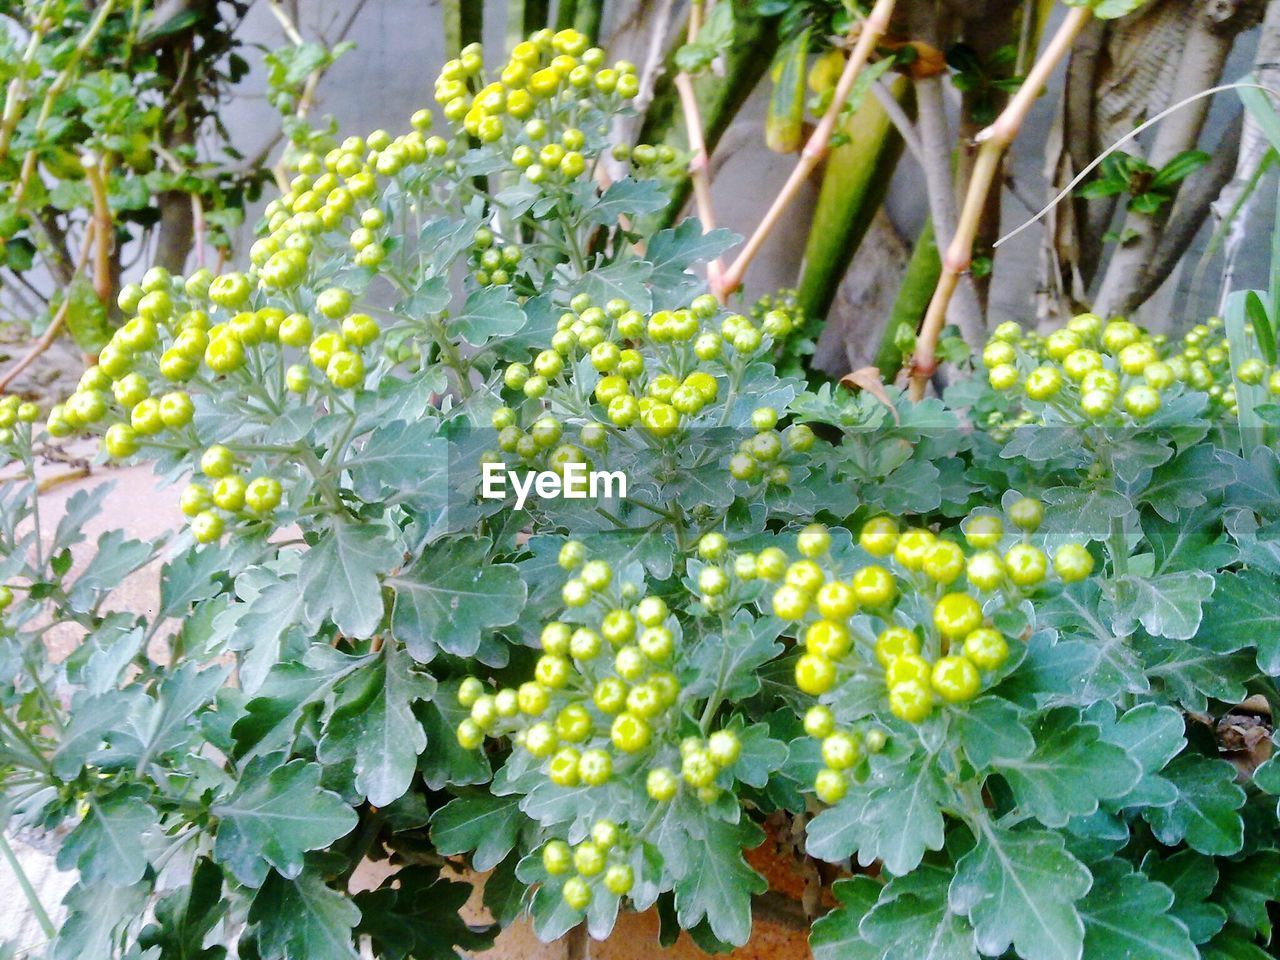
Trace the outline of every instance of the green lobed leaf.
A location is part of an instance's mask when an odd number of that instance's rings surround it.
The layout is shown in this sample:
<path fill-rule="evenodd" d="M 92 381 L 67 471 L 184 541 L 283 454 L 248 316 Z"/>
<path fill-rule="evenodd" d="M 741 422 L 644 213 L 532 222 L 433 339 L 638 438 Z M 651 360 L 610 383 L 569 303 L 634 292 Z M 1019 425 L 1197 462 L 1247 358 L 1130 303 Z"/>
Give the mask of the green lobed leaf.
<path fill-rule="evenodd" d="M 432 817 L 430 835 L 438 853 L 448 856 L 474 851 L 472 862 L 476 870 L 483 871 L 493 868 L 513 849 L 520 829 L 526 821 L 520 809 L 519 797 L 501 797 L 479 794 L 457 797 L 438 809 Z"/>
<path fill-rule="evenodd" d="M 1020 806 L 1047 826 L 1062 827 L 1073 817 L 1087 816 L 1097 811 L 1100 801 L 1121 797 L 1134 788 L 1141 776 L 1141 768 L 1122 748 L 1101 740 L 1101 729 L 1095 724 L 1081 721 L 1077 712 L 1069 708 L 1058 708 L 1047 714 L 1034 730 L 1037 748 L 1026 759 L 1005 759 L 992 764 L 1008 782 Z"/>
<path fill-rule="evenodd" d="M 712 261 L 737 243 L 738 239 L 730 230 L 719 228 L 704 233 L 702 224 L 694 217 L 683 219 L 676 227 L 663 229 L 653 236 L 647 245 L 646 256 L 652 267 L 651 279 L 656 291 L 680 290 L 686 280 L 694 279 L 687 271 L 697 263 Z"/>
<path fill-rule="evenodd" d="M 456 702 L 460 680 L 439 684 L 432 700 L 418 703 L 415 711 L 424 729 L 431 748 L 420 756 L 419 765 L 424 781 L 430 790 L 441 790 L 447 785 L 462 786 L 488 782 L 491 776 L 491 769 L 485 751 L 463 748 L 457 741 L 456 733 L 457 725 L 469 715 L 469 710 Z"/>
<path fill-rule="evenodd" d="M 604 303 L 611 299 L 621 299 L 629 303 L 632 308 L 647 313 L 652 303 L 649 285 L 654 265 L 644 260 L 631 259 L 618 261 L 612 264 L 590 270 L 582 280 L 582 290 L 590 296 L 595 303 Z"/>
<path fill-rule="evenodd" d="M 236 578 L 235 589 L 241 602 L 231 603 L 214 618 L 214 631 L 219 638 L 224 637 L 227 648 L 233 651 L 247 651 L 240 668 L 240 685 L 246 693 L 255 694 L 278 661 L 281 639 L 290 628 L 299 624 L 303 617 L 304 598 L 295 576 L 280 576 L 274 569 L 263 566 L 249 569 Z"/>
<path fill-rule="evenodd" d="M 487 538 L 469 538 L 444 541 L 427 547 L 421 556 L 411 565 L 386 581 L 395 593 L 391 630 L 421 664 L 431 661 L 440 650 L 458 656 L 473 656 L 479 648 L 482 631 L 516 623 L 528 593 L 515 564 L 488 562 L 491 543 Z"/>
<path fill-rule="evenodd" d="M 1030 756 L 1036 748 L 1035 739 L 1025 723 L 1025 713 L 1010 702 L 994 696 L 978 698 L 954 718 L 953 727 L 959 737 L 959 741 L 971 763 L 980 769 L 1002 761 L 1020 761 Z"/>
<path fill-rule="evenodd" d="M 291 746 L 299 723 L 308 710 L 323 702 L 342 679 L 361 666 L 363 658 L 347 656 L 324 645 L 310 647 L 301 661 L 286 661 L 276 664 L 253 696 L 245 705 L 244 714 L 235 721 L 231 729 L 235 744 L 235 755 L 239 760 Z"/>
<path fill-rule="evenodd" d="M 149 884 L 141 883 L 132 886 L 118 887 L 105 883 L 89 884 L 78 882 L 68 890 L 62 902 L 67 911 L 49 951 L 52 960 L 112 960 L 119 955 L 116 950 L 117 932 L 135 919 L 145 906 Z"/>
<path fill-rule="evenodd" d="M 1041 498 L 1046 506 L 1045 532 L 1067 535 L 1081 542 L 1106 539 L 1110 530 L 1109 520 L 1126 516 L 1133 509 L 1128 499 L 1119 492 L 1099 487 L 1062 486 L 1045 490 Z"/>
<path fill-rule="evenodd" d="M 1227 856 L 1239 852 L 1243 843 L 1243 821 L 1239 812 L 1245 801 L 1245 792 L 1235 782 L 1235 768 L 1225 760 L 1209 759 L 1194 753 L 1187 753 L 1177 758 L 1165 768 L 1164 775 L 1177 788 L 1177 799 L 1169 806 L 1144 809 L 1143 814 L 1162 843 L 1170 846 L 1183 840 L 1193 849 L 1205 854 Z"/>
<path fill-rule="evenodd" d="M 882 960 L 885 951 L 863 939 L 859 925 L 878 900 L 882 886 L 868 876 L 857 876 L 836 881 L 830 891 L 839 905 L 815 921 L 810 928 L 809 941 L 814 960 Z"/>
<path fill-rule="evenodd" d="M 510 336 L 518 332 L 526 322 L 525 314 L 506 287 L 494 285 L 477 289 L 469 295 L 460 314 L 449 322 L 448 327 L 473 347 L 483 346 L 493 338 Z"/>
<path fill-rule="evenodd" d="M 1225 908 L 1231 921 L 1269 940 L 1272 933 L 1272 924 L 1268 905 L 1280 900 L 1280 850 L 1259 850 L 1240 860 L 1222 862 L 1220 869 L 1220 880 L 1213 900 Z"/>
<path fill-rule="evenodd" d="M 129 887 L 142 879 L 148 865 L 145 844 L 141 842 L 145 835 L 159 826 L 157 811 L 147 801 L 147 792 L 140 784 L 122 788 L 105 796 L 90 796 L 87 801 L 88 810 L 79 824 L 66 838 L 58 853 L 57 863 L 60 870 L 79 869 L 83 883 L 104 883 L 117 887 Z"/>
<path fill-rule="evenodd" d="M 1077 676 L 1076 682 L 1086 689 L 1100 692 L 1104 690 L 1134 694 L 1148 693 L 1150 686 L 1141 661 L 1133 649 L 1132 624 L 1117 624 L 1114 617 L 1100 615 L 1102 589 L 1097 579 L 1092 578 L 1079 583 L 1067 585 L 1060 594 L 1043 602 L 1038 609 L 1040 625 L 1057 629 L 1069 644 L 1078 639 L 1084 641 L 1095 662 Z"/>
<path fill-rule="evenodd" d="M 982 953 L 999 957 L 1012 946 L 1024 960 L 1080 960 L 1084 941 L 1084 925 L 1076 904 L 1091 888 L 1091 873 L 1067 851 L 1061 835 L 1034 828 L 1006 829 L 984 822 L 976 845 L 958 861 L 950 889 L 951 908 L 969 918 L 974 927 L 976 945 Z"/>
<path fill-rule="evenodd" d="M 344 468 L 350 472 L 353 490 L 366 502 L 393 503 L 414 492 L 436 488 L 445 493 L 448 489 L 447 467 L 448 461 L 447 440 L 436 436 L 437 428 L 432 420 L 419 420 L 414 422 L 394 421 L 379 427 L 371 433 L 360 450 L 344 462 Z"/>
<path fill-rule="evenodd" d="M 261 960 L 355 960 L 359 955 L 353 944 L 352 933 L 361 918 L 360 910 L 349 896 L 331 888 L 313 871 L 308 871 L 291 880 L 273 872 L 257 892 L 249 909 L 248 920 L 254 925 Z"/>
<path fill-rule="evenodd" d="M 914 960 L 978 960 L 974 932 L 965 918 L 955 913 L 948 899 L 949 870 L 933 868 L 918 870 L 904 877 L 893 879 L 883 890 L 880 900 L 861 922 L 860 930 L 864 938 L 879 947 L 884 960 L 900 957 L 910 957 Z"/>
<path fill-rule="evenodd" d="M 901 874 L 915 869 L 927 850 L 941 849 L 944 837 L 944 824 L 941 808 L 950 802 L 954 791 L 945 781 L 936 756 L 912 754 L 898 761 L 873 762 L 871 775 L 865 783 L 854 785 L 840 803 L 819 813 L 808 825 L 806 846 L 810 855 L 831 862 L 845 860 L 856 852 L 860 863 L 866 865 L 879 858 L 890 872 Z"/>
<path fill-rule="evenodd" d="M 1160 851 L 1152 850 L 1143 861 L 1143 869 L 1153 879 L 1169 887 L 1174 892 L 1174 904 L 1170 912 L 1181 920 L 1187 928 L 1193 941 L 1198 944 L 1208 941 L 1222 929 L 1227 919 L 1226 911 L 1219 905 L 1208 902 L 1218 882 L 1219 872 L 1214 859 L 1185 848 L 1164 859 L 1160 859 Z"/>
<path fill-rule="evenodd" d="M 459 914 L 473 890 L 471 884 L 440 879 L 437 870 L 422 866 L 408 866 L 399 870 L 377 889 L 359 892 L 353 899 L 361 914 L 358 932 L 371 938 L 376 956 L 383 960 L 452 960 L 466 956 L 458 950 L 481 951 L 492 944 L 493 934 L 482 929 L 472 930 Z"/>
<path fill-rule="evenodd" d="M 205 667 L 196 661 L 187 661 L 159 685 L 155 698 L 137 702 L 131 714 L 131 732 L 137 737 L 138 749 L 135 765 L 137 772 L 145 771 L 148 763 L 156 758 L 179 752 L 187 743 L 193 729 L 192 718 L 207 706 L 222 687 L 230 671 L 226 665 Z"/>
<path fill-rule="evenodd" d="M 1276 578 L 1257 570 L 1248 569 L 1238 572 L 1225 572 L 1218 575 L 1212 601 L 1206 606 L 1203 619 L 1196 637 L 1197 643 L 1223 655 L 1252 645 L 1258 648 L 1258 665 L 1269 675 L 1280 675 L 1280 605 L 1275 602 Z"/>
<path fill-rule="evenodd" d="M 783 625 L 776 617 L 754 618 L 740 609 L 726 630 L 706 634 L 692 650 L 682 671 L 684 684 L 682 696 L 685 700 L 704 699 L 717 691 L 728 701 L 737 701 L 756 694 L 761 687 L 757 672 L 762 665 L 775 658 L 783 649 L 778 639 Z"/>
<path fill-rule="evenodd" d="M 1139 497 L 1169 523 L 1176 522 L 1184 511 L 1206 504 L 1210 495 L 1222 490 L 1231 479 L 1231 472 L 1225 463 L 1217 457 L 1214 447 L 1204 445 L 1189 447 L 1167 463 L 1154 470 L 1150 481 Z"/>
<path fill-rule="evenodd" d="M 1259 946 L 1251 933 L 1235 925 L 1229 925 L 1204 946 L 1201 952 L 1202 960 L 1273 960 L 1273 955 Z"/>
<path fill-rule="evenodd" d="M 1121 576 L 1113 582 L 1113 597 L 1114 617 L 1117 628 L 1131 633 L 1136 621 L 1151 635 L 1186 641 L 1196 635 L 1201 623 L 1203 605 L 1215 591 L 1215 581 L 1212 575 L 1203 571 L 1186 570 L 1147 577 L 1133 575 Z"/>
<path fill-rule="evenodd" d="M 144 947 L 158 947 L 164 960 L 223 960 L 227 954 L 226 947 L 218 945 L 204 946 L 205 940 L 226 915 L 229 905 L 222 895 L 223 873 L 212 861 L 202 858 L 196 861 L 190 883 L 176 889 L 159 900 L 155 908 L 155 921 L 139 934 L 139 944 Z"/>
<path fill-rule="evenodd" d="M 749 786 L 762 789 L 768 785 L 771 775 L 783 767 L 788 757 L 788 745 L 770 737 L 770 726 L 766 723 L 756 723 L 744 727 L 738 717 L 734 723 L 726 726 L 738 735 L 740 747 L 739 758 L 724 771 L 736 780 Z"/>
<path fill-rule="evenodd" d="M 152 544 L 138 540 L 126 540 L 121 530 L 110 530 L 99 538 L 94 554 L 85 568 L 70 587 L 68 602 L 71 609 L 79 613 L 89 613 L 130 574 L 152 558 L 154 548 Z"/>
<path fill-rule="evenodd" d="M 305 852 L 324 848 L 351 831 L 358 821 L 355 813 L 336 793 L 320 788 L 321 766 L 299 758 L 280 766 L 279 755 L 266 755 L 250 761 L 232 795 L 212 806 L 210 811 L 219 820 L 214 851 L 215 859 L 227 865 L 241 883 L 251 887 L 261 887 L 272 867 L 287 881 L 302 874 Z"/>
<path fill-rule="evenodd" d="M 325 728 L 325 734 L 318 747 L 318 757 L 326 765 L 354 759 L 355 787 L 375 806 L 383 808 L 402 796 L 411 784 L 419 756 L 428 746 L 427 733 L 415 716 L 412 707 L 415 702 L 430 699 L 435 691 L 435 682 L 430 676 L 416 671 L 413 661 L 396 642 L 387 642 L 377 656 L 346 680 Z"/>
<path fill-rule="evenodd" d="M 64 780 L 72 780 L 86 765 L 95 759 L 104 741 L 115 738 L 126 726 L 129 715 L 146 698 L 144 692 L 135 685 L 120 691 L 111 691 L 94 697 L 80 691 L 72 700 L 69 723 L 62 732 L 61 740 L 51 759 L 54 774 Z"/>
<path fill-rule="evenodd" d="M 367 637 L 376 632 L 383 618 L 383 602 L 379 578 L 398 563 L 400 550 L 384 529 L 376 525 L 335 518 L 308 553 L 298 578 L 304 601 L 304 609 L 308 628 L 318 629 L 326 619 L 332 620 L 344 634 L 355 637 Z"/>
<path fill-rule="evenodd" d="M 743 860 L 742 849 L 758 846 L 765 834 L 755 825 L 744 817 L 737 825 L 710 819 L 705 820 L 705 831 L 693 853 L 699 864 L 675 883 L 675 904 L 680 925 L 687 930 L 706 918 L 716 938 L 738 946 L 746 943 L 751 933 L 751 896 L 763 893 L 769 884 Z"/>
<path fill-rule="evenodd" d="M 668 204 L 668 197 L 660 182 L 653 180 L 638 180 L 629 176 L 611 184 L 600 197 L 583 210 L 582 215 L 585 223 L 609 227 L 616 225 L 622 216 L 652 213 L 663 209 Z"/>
<path fill-rule="evenodd" d="M 1129 864 L 1119 859 L 1108 859 L 1091 866 L 1095 882 L 1079 908 L 1085 924 L 1084 956 L 1122 957 L 1128 960 L 1199 960 L 1199 954 L 1184 924 L 1171 910 L 1175 898 L 1170 888 L 1133 871 Z"/>
<path fill-rule="evenodd" d="M 1219 654 L 1193 643 L 1138 637 L 1135 644 L 1144 662 L 1147 675 L 1162 686 L 1166 698 L 1192 711 L 1205 712 L 1210 698 L 1237 703 L 1247 696 L 1246 683 L 1258 672 L 1254 658 L 1246 654 Z"/>
<path fill-rule="evenodd" d="M 1176 788 L 1159 773 L 1185 746 L 1184 719 L 1178 710 L 1152 703 L 1144 703 L 1128 711 L 1112 724 L 1103 727 L 1103 739 L 1122 748 L 1142 769 L 1142 777 L 1130 791 L 1117 799 L 1113 806 L 1167 806 L 1176 798 Z"/>
<path fill-rule="evenodd" d="M 1156 573 L 1193 569 L 1214 572 L 1236 561 L 1239 549 L 1227 540 L 1223 531 L 1220 505 L 1207 503 L 1200 506 L 1179 511 L 1175 521 L 1167 521 L 1158 517 L 1144 515 L 1141 522 L 1143 532 L 1151 547 Z"/>

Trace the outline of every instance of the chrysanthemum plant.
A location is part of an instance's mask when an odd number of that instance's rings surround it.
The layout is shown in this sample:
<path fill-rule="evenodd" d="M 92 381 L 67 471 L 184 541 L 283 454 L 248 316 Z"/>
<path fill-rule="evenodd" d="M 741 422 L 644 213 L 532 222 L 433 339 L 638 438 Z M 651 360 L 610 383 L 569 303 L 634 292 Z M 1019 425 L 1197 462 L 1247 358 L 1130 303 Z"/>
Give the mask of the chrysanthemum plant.
<path fill-rule="evenodd" d="M 1234 719 L 1266 727 L 1280 669 L 1280 462 L 1266 435 L 1275 342 L 1266 315 L 1209 322 L 1178 344 L 1086 314 L 1045 339 L 1005 325 L 945 396 L 912 402 L 895 388 L 861 395 L 777 376 L 771 359 L 801 319 L 786 309 L 735 312 L 706 293 L 697 271 L 735 241 L 692 220 L 649 235 L 644 219 L 666 205 L 666 174 L 687 161 L 669 150 L 609 143 L 610 120 L 639 89 L 635 72 L 568 31 L 537 34 L 488 71 L 477 48 L 448 63 L 409 133 L 351 137 L 325 153 L 297 151 L 290 191 L 272 202 L 244 270 L 177 278 L 155 269 L 119 296 L 128 317 L 73 396 L 43 416 L 30 404 L 0 401 L 0 442 L 9 461 L 0 528 L 0 811 L 11 831 L 58 831 L 60 866 L 79 872 L 49 946 L 52 958 L 259 958 L 437 957 L 485 945 L 496 928 L 528 915 L 539 936 L 610 935 L 620 910 L 658 909 L 666 936 L 682 927 L 709 949 L 746 942 L 763 880 L 743 857 L 782 821 L 839 880 L 810 900 L 817 957 L 1263 958 L 1277 881 L 1277 770 L 1262 750 L 1228 756 Z M 80 529 L 104 504 L 104 489 L 72 496 L 55 530 L 40 509 L 39 463 L 55 437 L 99 435 L 106 458 L 155 464 L 190 523 L 151 543 L 114 530 L 85 545 Z M 159 575 L 158 606 L 121 611 L 112 594 L 124 578 Z M 492 928 L 457 913 L 480 876 Z M 1265 425 L 1256 437 L 1237 427 L 1242 396 Z M 612 183 L 601 173 L 606 152 L 632 171 Z"/>

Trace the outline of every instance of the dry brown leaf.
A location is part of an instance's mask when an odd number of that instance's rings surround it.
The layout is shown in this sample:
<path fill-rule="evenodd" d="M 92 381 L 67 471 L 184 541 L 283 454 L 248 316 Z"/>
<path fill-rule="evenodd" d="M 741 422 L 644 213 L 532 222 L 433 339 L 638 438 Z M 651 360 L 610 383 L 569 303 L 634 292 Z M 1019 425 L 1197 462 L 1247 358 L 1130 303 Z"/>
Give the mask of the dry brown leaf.
<path fill-rule="evenodd" d="M 900 423 L 900 416 L 886 390 L 879 368 L 874 366 L 865 366 L 849 373 L 841 378 L 840 384 L 851 389 L 857 388 L 865 390 L 870 393 L 887 407 L 893 416 L 896 423 Z"/>
<path fill-rule="evenodd" d="M 883 41 L 879 46 L 896 51 L 906 47 L 914 48 L 915 58 L 907 67 L 908 74 L 916 80 L 940 75 L 946 72 L 947 68 L 943 51 L 923 41 L 917 40 L 908 41 Z"/>

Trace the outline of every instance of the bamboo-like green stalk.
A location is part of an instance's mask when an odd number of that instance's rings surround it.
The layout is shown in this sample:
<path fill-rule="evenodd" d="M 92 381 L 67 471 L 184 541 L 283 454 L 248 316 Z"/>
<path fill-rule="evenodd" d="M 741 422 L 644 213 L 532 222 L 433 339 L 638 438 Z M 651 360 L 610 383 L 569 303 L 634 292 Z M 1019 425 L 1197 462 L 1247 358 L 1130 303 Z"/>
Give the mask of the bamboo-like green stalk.
<path fill-rule="evenodd" d="M 550 22 L 550 0 L 521 0 L 522 12 L 520 23 L 523 38 L 540 29 L 548 27 Z"/>
<path fill-rule="evenodd" d="M 559 0 L 554 26 L 556 30 L 567 29 L 573 27 L 576 21 L 578 6 L 578 0 Z"/>
<path fill-rule="evenodd" d="M 740 287 L 747 269 L 810 175 L 830 149 L 830 141 L 840 114 L 853 90 L 859 76 L 869 61 L 879 40 L 889 28 L 897 0 L 876 0 L 870 12 L 850 33 L 853 46 L 836 85 L 831 101 L 800 153 L 796 165 L 771 205 L 728 267 L 718 275 L 712 285 L 714 294 L 722 304 Z"/>
<path fill-rule="evenodd" d="M 508 53 L 531 32 L 526 21 L 530 13 L 531 0 L 507 0 L 507 5 L 505 25 L 505 48 Z"/>
<path fill-rule="evenodd" d="M 1028 74 L 1021 87 L 993 124 L 984 131 L 957 227 L 943 258 L 943 267 L 933 296 L 921 325 L 914 355 L 907 365 L 912 401 L 923 399 L 927 383 L 937 368 L 936 347 L 944 325 L 948 307 L 962 276 L 971 264 L 973 246 L 981 217 L 1005 151 L 1012 142 L 1055 67 L 1069 52 L 1076 38 L 1093 15 L 1090 7 L 1074 7 L 1068 13 Z"/>
<path fill-rule="evenodd" d="M 448 56 L 457 57 L 464 46 L 482 40 L 484 4 L 478 0 L 442 0 L 442 12 L 445 41 L 445 49 Z"/>
<path fill-rule="evenodd" d="M 842 128 L 848 141 L 830 152 L 806 246 L 803 269 L 798 289 L 798 306 L 808 320 L 806 334 L 816 337 L 851 261 L 883 200 L 904 146 L 903 140 L 880 102 L 868 94 Z M 913 88 L 906 77 L 898 77 L 889 88 L 893 96 L 910 113 L 914 105 Z"/>
<path fill-rule="evenodd" d="M 725 56 L 723 74 L 709 73 L 692 79 L 703 122 L 703 134 L 708 155 L 713 153 L 721 137 L 767 70 L 778 42 L 775 18 L 762 18 L 741 14 L 736 18 L 734 43 Z M 674 51 L 683 43 L 681 38 L 674 45 L 667 58 L 667 68 L 659 81 L 639 135 L 640 142 L 667 143 L 679 149 L 686 147 L 679 95 L 672 79 L 679 73 L 674 64 Z M 691 189 L 690 179 L 686 176 L 674 188 L 670 204 L 656 219 L 656 227 L 661 228 L 673 223 L 687 200 Z M 678 36 L 683 39 L 685 32 L 680 30 Z"/>
<path fill-rule="evenodd" d="M 578 3 L 576 14 L 572 26 L 587 37 L 592 45 L 599 43 L 599 33 L 603 12 L 604 0 L 582 0 Z"/>
<path fill-rule="evenodd" d="M 876 354 L 875 365 L 883 372 L 890 374 L 901 366 L 903 359 L 902 351 L 895 344 L 896 333 L 905 324 L 913 331 L 917 329 L 925 314 L 941 273 L 941 258 L 932 221 L 927 219 L 914 246 L 891 311 L 881 335 L 880 345 Z"/>

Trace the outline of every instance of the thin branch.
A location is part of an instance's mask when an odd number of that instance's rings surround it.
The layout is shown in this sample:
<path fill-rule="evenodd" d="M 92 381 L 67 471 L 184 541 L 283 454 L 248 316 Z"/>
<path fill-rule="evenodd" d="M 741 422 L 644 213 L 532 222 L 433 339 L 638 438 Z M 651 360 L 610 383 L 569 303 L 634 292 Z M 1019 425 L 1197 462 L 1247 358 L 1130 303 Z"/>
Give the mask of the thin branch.
<path fill-rule="evenodd" d="M 270 11 L 277 20 L 286 36 L 295 46 L 303 46 L 305 41 L 294 21 L 284 9 L 280 0 L 269 0 L 268 6 Z"/>
<path fill-rule="evenodd" d="M 920 136 L 910 118 L 897 99 L 892 94 L 880 77 L 871 85 L 871 91 L 885 112 L 909 151 L 923 169 L 925 162 L 925 155 Z"/>
<path fill-rule="evenodd" d="M 1238 108 L 1228 128 L 1215 144 L 1213 160 L 1186 183 L 1178 195 L 1153 255 L 1135 292 L 1135 297 L 1144 302 L 1157 291 L 1189 248 L 1209 215 L 1213 204 L 1232 178 L 1240 150 L 1243 125 L 1243 110 Z"/>
<path fill-rule="evenodd" d="M 1169 102 L 1186 101 L 1189 96 L 1220 80 L 1236 34 L 1254 24 L 1253 11 L 1262 9 L 1251 0 L 1229 0 L 1231 2 L 1199 5 L 1182 47 L 1176 80 L 1169 92 Z M 1130 210 L 1125 217 L 1120 233 L 1128 239 L 1114 248 L 1094 301 L 1095 310 L 1104 316 L 1131 311 L 1141 303 L 1136 290 L 1159 242 L 1169 212 L 1167 208 L 1149 214 Z M 1194 100 L 1189 109 L 1179 110 L 1156 130 L 1146 161 L 1158 170 L 1184 152 L 1195 148 L 1207 118 L 1209 105 L 1208 100 Z"/>
<path fill-rule="evenodd" d="M 616 143 L 633 144 L 640 124 L 654 98 L 657 80 L 664 68 L 664 52 L 673 14 L 674 0 L 659 0 L 649 37 L 643 64 L 640 71 L 638 94 L 633 101 L 634 111 L 617 114 L 612 125 L 612 140 Z M 609 175 L 615 180 L 621 179 L 626 175 L 627 167 L 624 161 L 614 160 L 610 157 L 607 161 Z M 639 21 L 644 16 L 645 10 L 641 5 L 632 19 Z"/>
<path fill-rule="evenodd" d="M 837 120 L 851 93 L 856 80 L 872 54 L 876 44 L 887 30 L 896 0 L 877 0 L 872 11 L 849 36 L 851 42 L 856 32 L 857 40 L 837 85 L 830 105 L 804 147 L 793 171 L 747 243 L 713 289 L 720 302 L 726 302 L 730 294 L 740 286 L 746 270 L 808 178 L 828 150 Z"/>
<path fill-rule="evenodd" d="M 2 120 L 0 118 L 0 158 L 8 154 L 12 136 L 20 119 L 20 109 L 26 98 L 30 69 L 43 38 L 47 22 L 48 12 L 53 0 L 45 0 L 36 16 L 24 53 L 16 73 L 8 87 Z"/>
<path fill-rule="evenodd" d="M 94 258 L 93 281 L 96 295 L 104 306 L 109 304 L 112 293 L 111 250 L 113 222 L 108 199 L 106 179 L 106 159 L 86 153 L 82 160 L 93 202 L 92 230 L 86 236 L 86 244 L 92 234 L 94 241 Z"/>
<path fill-rule="evenodd" d="M 1258 83 L 1241 81 L 1216 86 L 1202 91 L 1172 105 L 1149 119 L 1118 139 L 1089 163 L 1034 216 L 999 238 L 994 245 L 998 248 L 1042 219 L 1059 203 L 1065 199 L 1110 155 L 1170 114 L 1197 100 L 1210 97 L 1229 90 L 1254 89 L 1267 93 L 1280 103 L 1280 90 Z"/>
<path fill-rule="evenodd" d="M 1053 71 L 1069 51 L 1077 35 L 1090 20 L 1093 11 L 1086 7 L 1075 7 L 1070 10 L 1015 95 L 992 125 L 980 133 L 976 140 L 981 144 L 955 233 L 942 258 L 942 273 L 922 324 L 914 355 L 908 366 L 912 400 L 922 399 L 928 382 L 937 368 L 936 347 L 947 316 L 948 308 L 962 275 L 970 266 L 974 241 L 991 186 L 1000 167 L 1003 154 L 1013 140 Z"/>
<path fill-rule="evenodd" d="M 715 229 L 715 220 L 711 202 L 708 174 L 709 162 L 696 95 L 689 75 L 682 72 L 673 79 L 679 93 L 686 125 L 690 153 L 689 172 L 694 193 L 697 210 L 705 232 Z"/>
<path fill-rule="evenodd" d="M 193 191 L 190 195 L 192 208 L 192 215 L 194 227 L 195 257 L 195 262 L 197 269 L 205 268 L 206 263 L 205 236 L 206 224 L 203 203 L 199 193 Z"/>
<path fill-rule="evenodd" d="M 39 339 L 24 356 L 14 363 L 0 378 L 0 393 L 5 392 L 15 379 L 41 355 L 48 349 L 57 337 L 67 318 L 72 300 L 72 292 L 69 285 L 62 303 L 49 325 Z M 90 222 L 86 230 L 79 258 L 73 276 L 73 281 L 85 268 L 93 243 L 94 223 Z"/>
<path fill-rule="evenodd" d="M 313 108 L 319 83 L 327 67 L 322 66 L 312 71 L 306 80 L 294 115 L 299 119 L 305 119 Z M 294 19 L 283 7 L 280 0 L 269 0 L 269 8 L 280 24 L 287 38 L 297 46 L 303 46 L 305 41 Z M 334 41 L 323 40 L 326 46 L 331 47 L 343 42 L 368 0 L 356 0 Z M 271 170 L 282 192 L 287 192 L 288 178 L 283 156 Z M 278 134 L 261 152 L 260 156 L 264 159 L 283 136 Z"/>
<path fill-rule="evenodd" d="M 943 95 L 943 79 L 939 76 L 917 78 L 915 82 L 917 107 L 924 158 L 922 166 L 925 177 L 926 193 L 938 249 L 946 249 L 956 231 L 956 205 L 952 174 L 953 138 L 947 118 Z M 983 325 L 983 313 L 976 294 L 971 285 L 960 285 L 956 299 L 948 306 L 948 315 L 957 322 L 967 337 L 975 336 Z"/>
<path fill-rule="evenodd" d="M 35 139 L 39 140 L 52 113 L 57 99 L 70 83 L 74 72 L 86 52 L 104 26 L 107 18 L 113 10 L 117 0 L 104 0 L 88 27 L 75 46 L 69 59 L 47 90 L 35 126 Z M 24 159 L 19 178 L 13 194 L 14 206 L 20 206 L 36 168 L 38 151 L 30 150 Z"/>
<path fill-rule="evenodd" d="M 692 79 L 686 71 L 682 71 L 674 77 L 674 83 L 680 98 L 690 154 L 688 169 L 697 212 L 704 233 L 714 230 L 716 225 L 710 190 L 709 171 L 709 159 L 705 141 L 703 122 Z M 701 23 L 703 0 L 693 0 L 688 20 L 687 41 L 690 45 L 696 42 Z M 708 282 L 714 287 L 719 281 L 723 268 L 720 258 L 716 259 L 707 265 Z"/>
<path fill-rule="evenodd" d="M 27 278 L 23 272 L 8 268 L 14 279 L 34 297 L 41 304 L 46 308 L 49 302 L 49 298 L 36 287 Z M 33 314 L 38 311 L 32 304 L 24 301 L 23 307 Z M 14 296 L 17 292 L 10 286 L 9 294 Z"/>

